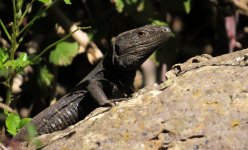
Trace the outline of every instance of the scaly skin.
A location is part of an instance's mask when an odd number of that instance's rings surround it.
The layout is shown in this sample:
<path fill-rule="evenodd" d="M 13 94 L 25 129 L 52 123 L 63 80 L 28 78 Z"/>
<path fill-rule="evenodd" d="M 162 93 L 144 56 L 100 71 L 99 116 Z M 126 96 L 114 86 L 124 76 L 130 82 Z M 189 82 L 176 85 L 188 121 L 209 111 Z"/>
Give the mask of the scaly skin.
<path fill-rule="evenodd" d="M 172 36 L 171 32 L 167 27 L 147 25 L 142 27 L 127 31 L 117 36 L 113 46 L 113 50 L 108 52 L 100 63 L 68 94 L 63 97 L 57 102 L 44 110 L 32 119 L 31 123 L 36 126 L 37 131 L 39 135 L 65 129 L 69 126 L 74 124 L 84 118 L 97 107 L 102 106 L 112 106 L 114 101 L 117 101 L 128 96 L 134 92 L 131 90 L 136 71 L 145 60 L 156 50 Z M 14 140 L 24 141 L 27 132 L 27 127 L 23 127 L 14 138 Z"/>

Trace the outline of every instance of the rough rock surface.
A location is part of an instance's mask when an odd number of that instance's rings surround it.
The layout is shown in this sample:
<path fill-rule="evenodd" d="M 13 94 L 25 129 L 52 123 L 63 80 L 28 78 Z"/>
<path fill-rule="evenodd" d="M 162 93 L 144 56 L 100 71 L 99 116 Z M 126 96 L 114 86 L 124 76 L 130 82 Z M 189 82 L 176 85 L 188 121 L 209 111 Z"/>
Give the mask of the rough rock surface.
<path fill-rule="evenodd" d="M 183 64 L 175 65 L 173 69 L 167 73 L 167 80 L 160 85 L 145 88 L 134 94 L 131 100 L 119 103 L 114 107 L 109 110 L 106 108 L 100 108 L 91 113 L 86 119 L 63 131 L 39 137 L 44 145 L 43 149 L 47 150 L 54 149 L 89 149 L 124 150 L 128 149 L 132 150 L 151 149 L 233 149 L 248 149 L 248 53 L 248 49 L 238 52 L 213 58 L 208 55 L 197 56 L 189 60 Z M 32 144 L 27 147 L 32 150 Z"/>

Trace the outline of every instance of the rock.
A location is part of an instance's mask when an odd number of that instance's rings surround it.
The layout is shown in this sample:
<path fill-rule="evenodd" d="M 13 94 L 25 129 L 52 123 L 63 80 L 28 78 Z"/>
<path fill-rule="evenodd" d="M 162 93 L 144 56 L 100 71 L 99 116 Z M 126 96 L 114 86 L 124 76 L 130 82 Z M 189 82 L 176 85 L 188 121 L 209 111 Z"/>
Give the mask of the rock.
<path fill-rule="evenodd" d="M 44 145 L 43 150 L 58 149 L 71 149 L 75 150 L 90 149 L 126 150 L 155 149 L 228 149 L 248 149 L 248 65 L 248 49 L 236 52 L 218 57 L 212 58 L 207 55 L 199 56 L 193 58 L 183 64 L 175 65 L 172 70 L 167 73 L 167 80 L 160 85 L 148 87 L 137 92 L 133 96 L 129 101 L 121 102 L 111 109 L 105 108 L 99 108 L 94 111 L 85 119 L 63 131 L 52 133 L 54 134 L 43 135 L 38 138 Z M 29 145 L 28 149 L 33 149 L 33 145 Z"/>

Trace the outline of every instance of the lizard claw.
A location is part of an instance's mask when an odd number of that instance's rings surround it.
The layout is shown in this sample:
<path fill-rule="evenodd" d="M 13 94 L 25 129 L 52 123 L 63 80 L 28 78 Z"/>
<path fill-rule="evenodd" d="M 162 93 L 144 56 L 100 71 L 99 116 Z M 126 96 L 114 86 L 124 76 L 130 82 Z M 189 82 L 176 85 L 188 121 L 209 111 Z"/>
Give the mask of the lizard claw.
<path fill-rule="evenodd" d="M 112 99 L 105 101 L 104 101 L 100 103 L 100 106 L 105 107 L 111 107 L 115 106 L 117 102 L 126 101 L 129 99 L 125 98 L 119 98 L 117 99 Z"/>
<path fill-rule="evenodd" d="M 115 104 L 109 101 L 104 101 L 104 102 L 100 104 L 100 106 L 105 107 L 111 107 L 115 106 Z"/>
<path fill-rule="evenodd" d="M 127 101 L 129 99 L 125 98 L 119 98 L 115 99 L 110 99 L 110 101 L 114 103 L 118 102 Z"/>

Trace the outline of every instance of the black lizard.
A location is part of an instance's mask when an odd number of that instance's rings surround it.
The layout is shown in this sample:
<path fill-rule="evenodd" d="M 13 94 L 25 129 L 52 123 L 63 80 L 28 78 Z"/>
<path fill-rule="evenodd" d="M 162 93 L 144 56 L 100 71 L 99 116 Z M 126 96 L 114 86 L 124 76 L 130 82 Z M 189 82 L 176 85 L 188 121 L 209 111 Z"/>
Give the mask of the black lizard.
<path fill-rule="evenodd" d="M 126 97 L 133 93 L 132 86 L 136 71 L 145 60 L 166 41 L 172 36 L 172 34 L 168 27 L 147 25 L 142 27 L 127 31 L 117 36 L 113 45 L 113 49 L 107 53 L 103 59 L 80 83 L 68 94 L 63 97 L 54 104 L 44 110 L 32 119 L 31 123 L 35 125 L 39 135 L 65 129 L 69 126 L 74 124 L 84 118 L 97 107 L 102 106 L 112 106 L 113 102 Z M 27 133 L 27 127 L 23 127 L 14 138 L 14 140 L 24 140 Z"/>

